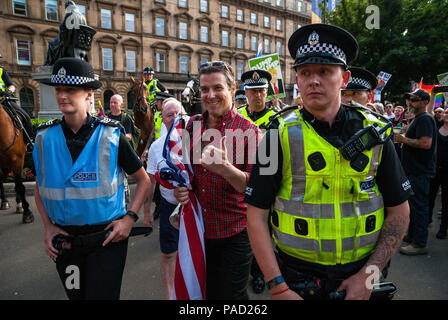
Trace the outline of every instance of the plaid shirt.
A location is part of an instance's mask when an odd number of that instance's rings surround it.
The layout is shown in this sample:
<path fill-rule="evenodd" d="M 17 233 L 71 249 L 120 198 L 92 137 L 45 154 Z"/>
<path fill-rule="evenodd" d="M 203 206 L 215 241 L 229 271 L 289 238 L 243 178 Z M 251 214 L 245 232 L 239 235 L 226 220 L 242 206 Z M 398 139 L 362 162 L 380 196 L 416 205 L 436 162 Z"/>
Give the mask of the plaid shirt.
<path fill-rule="evenodd" d="M 247 205 L 244 201 L 244 193 L 239 193 L 222 177 L 207 170 L 198 163 L 204 147 L 211 143 L 218 147 L 221 139 L 207 139 L 204 133 L 207 128 L 206 123 L 208 111 L 199 116 L 191 118 L 185 129 L 190 133 L 190 160 L 195 174 L 191 185 L 202 207 L 205 227 L 205 237 L 211 239 L 227 238 L 239 233 L 246 228 L 246 211 Z M 233 108 L 230 112 L 219 119 L 218 124 L 215 128 L 209 128 L 212 134 L 214 129 L 218 130 L 222 136 L 227 135 L 226 140 L 227 152 L 229 160 L 236 168 L 244 172 L 248 181 L 252 165 L 254 161 L 258 142 L 261 137 L 258 127 L 238 113 Z M 234 134 L 233 140 L 229 134 Z"/>

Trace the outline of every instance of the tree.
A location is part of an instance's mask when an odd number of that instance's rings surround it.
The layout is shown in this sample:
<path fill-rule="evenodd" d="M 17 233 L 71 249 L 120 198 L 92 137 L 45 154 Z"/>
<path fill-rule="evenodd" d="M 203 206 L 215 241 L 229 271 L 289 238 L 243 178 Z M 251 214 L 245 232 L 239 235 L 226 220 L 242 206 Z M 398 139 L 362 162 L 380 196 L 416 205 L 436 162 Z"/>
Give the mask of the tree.
<path fill-rule="evenodd" d="M 349 31 L 358 41 L 360 50 L 358 58 L 351 64 L 365 68 L 377 75 L 381 70 L 393 75 L 383 91 L 383 100 L 389 100 L 403 104 L 403 93 L 410 91 L 410 81 L 418 81 L 423 77 L 425 83 L 432 84 L 437 82 L 436 75 L 448 71 L 448 35 L 444 30 L 444 26 L 448 18 L 448 0 L 341 0 L 335 10 L 329 15 L 325 12 L 328 23 L 339 26 Z M 379 9 L 380 24 L 379 29 L 368 29 L 365 24 L 369 16 L 366 12 L 366 8 L 370 5 L 376 5 Z"/>

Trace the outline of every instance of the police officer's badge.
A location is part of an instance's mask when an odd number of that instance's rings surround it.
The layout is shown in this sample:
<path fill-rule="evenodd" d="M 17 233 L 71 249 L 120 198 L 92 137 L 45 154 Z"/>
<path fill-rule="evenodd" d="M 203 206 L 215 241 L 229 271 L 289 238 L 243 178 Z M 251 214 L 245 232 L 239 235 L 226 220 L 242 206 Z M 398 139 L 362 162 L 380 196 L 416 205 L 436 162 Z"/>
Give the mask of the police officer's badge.
<path fill-rule="evenodd" d="M 58 70 L 57 74 L 58 78 L 64 78 L 66 75 L 66 69 L 63 67 L 62 67 Z"/>
<path fill-rule="evenodd" d="M 252 78 L 253 80 L 258 82 L 260 78 L 260 75 L 256 72 L 254 72 L 252 76 Z"/>
<path fill-rule="evenodd" d="M 308 39 L 308 41 L 309 45 L 314 46 L 318 44 L 319 42 L 319 36 L 317 32 L 315 31 L 313 31 L 310 35 Z"/>

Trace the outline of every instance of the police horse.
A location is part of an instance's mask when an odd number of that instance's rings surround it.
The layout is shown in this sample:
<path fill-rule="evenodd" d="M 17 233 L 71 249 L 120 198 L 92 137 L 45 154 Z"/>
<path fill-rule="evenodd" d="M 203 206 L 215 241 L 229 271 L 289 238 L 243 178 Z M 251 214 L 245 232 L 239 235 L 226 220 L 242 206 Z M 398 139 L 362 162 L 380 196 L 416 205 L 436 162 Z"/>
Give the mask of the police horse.
<path fill-rule="evenodd" d="M 136 80 L 131 75 L 130 79 L 132 84 L 131 89 L 133 91 L 135 99 L 133 111 L 134 111 L 135 126 L 137 126 L 140 130 L 140 135 L 136 153 L 140 158 L 148 141 L 154 129 L 154 111 L 148 100 L 148 95 L 147 88 L 143 81 L 144 80 Z"/>
<path fill-rule="evenodd" d="M 188 81 L 186 86 L 182 93 L 182 103 L 188 115 L 191 116 L 196 114 L 200 114 L 204 111 L 202 109 L 200 88 L 199 85 L 199 79 L 195 77 L 191 77 Z"/>
<path fill-rule="evenodd" d="M 9 209 L 9 203 L 5 196 L 3 181 L 7 174 L 12 170 L 14 178 L 17 208 L 15 212 L 22 213 L 22 223 L 30 223 L 34 221 L 34 216 L 29 208 L 29 204 L 26 199 L 25 187 L 22 181 L 22 174 L 26 150 L 26 146 L 23 137 L 21 121 L 11 104 L 17 99 L 6 93 L 2 93 L 0 97 L 1 104 L 0 105 L 0 169 L 0 188 L 1 210 L 5 210 Z"/>

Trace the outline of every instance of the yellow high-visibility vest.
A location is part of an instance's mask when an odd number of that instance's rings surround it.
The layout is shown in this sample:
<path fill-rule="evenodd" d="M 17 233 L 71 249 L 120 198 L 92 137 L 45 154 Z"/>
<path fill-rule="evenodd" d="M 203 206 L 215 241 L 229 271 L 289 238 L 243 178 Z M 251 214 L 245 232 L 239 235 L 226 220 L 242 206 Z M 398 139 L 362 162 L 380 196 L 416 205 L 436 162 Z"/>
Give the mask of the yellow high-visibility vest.
<path fill-rule="evenodd" d="M 154 137 L 156 141 L 160 136 L 162 124 L 162 118 L 161 111 L 157 111 L 154 116 L 154 125 L 155 123 L 154 130 Z"/>
<path fill-rule="evenodd" d="M 247 111 L 248 106 L 247 104 L 237 109 L 236 111 L 249 120 L 259 126 L 262 124 L 266 124 L 266 126 L 269 122 L 269 118 L 276 112 L 274 110 L 270 110 L 264 115 L 260 118 L 254 121 L 250 118 Z"/>
<path fill-rule="evenodd" d="M 363 152 L 369 159 L 369 163 L 361 173 L 351 167 L 349 161 L 342 157 L 340 151 L 319 135 L 312 126 L 304 121 L 298 109 L 285 113 L 280 119 L 279 134 L 283 157 L 282 180 L 275 201 L 271 218 L 274 240 L 279 248 L 288 255 L 305 261 L 326 265 L 344 264 L 358 261 L 370 255 L 376 245 L 384 219 L 384 203 L 376 182 L 376 174 L 382 153 L 382 144 Z M 360 111 L 364 118 L 363 125 L 377 123 L 381 126 L 387 125 L 372 114 Z M 318 160 L 318 166 L 309 163 Z"/>

